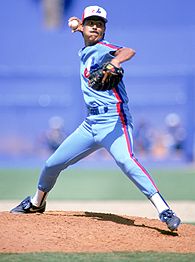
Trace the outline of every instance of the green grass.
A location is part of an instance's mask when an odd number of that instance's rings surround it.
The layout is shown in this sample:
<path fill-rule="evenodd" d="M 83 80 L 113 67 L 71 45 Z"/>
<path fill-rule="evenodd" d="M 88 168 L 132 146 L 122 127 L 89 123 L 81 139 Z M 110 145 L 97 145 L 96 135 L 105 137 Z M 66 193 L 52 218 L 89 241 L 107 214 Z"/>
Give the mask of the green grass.
<path fill-rule="evenodd" d="M 69 168 L 60 175 L 56 184 L 52 191 L 50 193 L 49 198 L 55 200 L 145 200 L 146 198 L 128 178 L 118 169 L 89 169 Z M 194 188 L 195 182 L 195 171 L 191 168 L 178 168 L 176 169 L 153 169 L 151 173 L 153 178 L 164 197 L 169 200 L 195 200 Z M 27 195 L 31 195 L 35 192 L 40 171 L 37 169 L 0 169 L 0 200 L 22 199 Z"/>
<path fill-rule="evenodd" d="M 11 262 L 9 261 L 20 262 L 25 261 L 32 262 L 36 261 L 47 262 L 101 262 L 130 262 L 128 261 L 135 262 L 167 262 L 165 261 L 174 262 L 188 262 L 195 261 L 195 253 L 186 254 L 168 253 L 153 253 L 148 252 L 130 253 L 125 253 L 127 252 L 121 253 L 116 252 L 112 253 L 72 253 L 68 254 L 58 253 L 38 253 L 16 254 L 0 254 L 0 261 L 3 262 Z"/>

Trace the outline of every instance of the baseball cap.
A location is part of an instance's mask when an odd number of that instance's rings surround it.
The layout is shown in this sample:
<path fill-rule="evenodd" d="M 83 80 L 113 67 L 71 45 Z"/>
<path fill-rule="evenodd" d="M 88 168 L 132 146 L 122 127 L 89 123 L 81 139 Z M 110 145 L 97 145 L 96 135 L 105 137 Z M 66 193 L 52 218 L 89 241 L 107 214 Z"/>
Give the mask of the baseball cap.
<path fill-rule="evenodd" d="M 107 14 L 106 10 L 101 7 L 97 6 L 89 6 L 85 8 L 82 16 L 82 21 L 83 21 L 87 18 L 94 17 L 98 17 L 102 19 L 103 19 L 103 20 L 106 24 L 107 20 Z"/>

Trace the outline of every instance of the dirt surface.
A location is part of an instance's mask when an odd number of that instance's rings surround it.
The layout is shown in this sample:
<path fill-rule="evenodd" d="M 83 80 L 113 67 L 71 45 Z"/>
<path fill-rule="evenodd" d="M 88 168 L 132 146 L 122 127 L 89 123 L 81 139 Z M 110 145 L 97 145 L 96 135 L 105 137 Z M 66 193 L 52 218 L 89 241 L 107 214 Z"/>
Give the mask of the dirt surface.
<path fill-rule="evenodd" d="M 172 232 L 168 230 L 165 224 L 156 219 L 151 219 L 136 217 L 122 216 L 111 214 L 88 212 L 75 212 L 49 211 L 42 214 L 35 214 L 25 215 L 11 214 L 8 212 L 0 212 L 0 253 L 40 252 L 103 252 L 126 251 L 132 252 L 137 251 L 180 252 L 184 253 L 195 252 L 195 226 L 192 225 L 182 224 L 177 232 Z"/>

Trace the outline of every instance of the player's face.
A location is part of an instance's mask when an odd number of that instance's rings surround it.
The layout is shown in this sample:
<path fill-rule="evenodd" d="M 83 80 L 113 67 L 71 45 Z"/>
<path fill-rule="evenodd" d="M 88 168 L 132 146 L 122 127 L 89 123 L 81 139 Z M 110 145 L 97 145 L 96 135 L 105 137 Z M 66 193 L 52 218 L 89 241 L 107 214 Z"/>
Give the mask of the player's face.
<path fill-rule="evenodd" d="M 87 19 L 84 21 L 83 30 L 83 35 L 85 43 L 86 46 L 91 45 L 92 45 L 96 44 L 99 40 L 103 38 L 105 31 L 105 24 L 101 19 L 97 19 L 93 18 L 94 19 Z"/>

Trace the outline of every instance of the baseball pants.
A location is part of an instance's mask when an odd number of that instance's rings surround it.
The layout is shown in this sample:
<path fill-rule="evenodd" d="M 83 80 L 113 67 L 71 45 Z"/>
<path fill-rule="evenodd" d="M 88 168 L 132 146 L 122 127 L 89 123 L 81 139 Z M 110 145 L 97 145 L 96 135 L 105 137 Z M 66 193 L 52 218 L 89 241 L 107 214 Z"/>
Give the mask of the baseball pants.
<path fill-rule="evenodd" d="M 135 157 L 133 151 L 133 147 L 132 126 L 126 123 L 123 117 L 116 112 L 108 112 L 104 114 L 89 115 L 77 129 L 68 137 L 64 141 L 54 153 L 46 162 L 39 179 L 38 185 L 38 189 L 44 192 L 48 192 L 53 188 L 60 173 L 63 170 L 79 161 L 93 152 L 101 148 L 105 148 L 109 152 L 123 172 L 140 190 L 148 199 L 158 191 L 157 187 L 148 173 Z M 128 112 L 126 112 L 126 116 L 128 116 Z"/>

